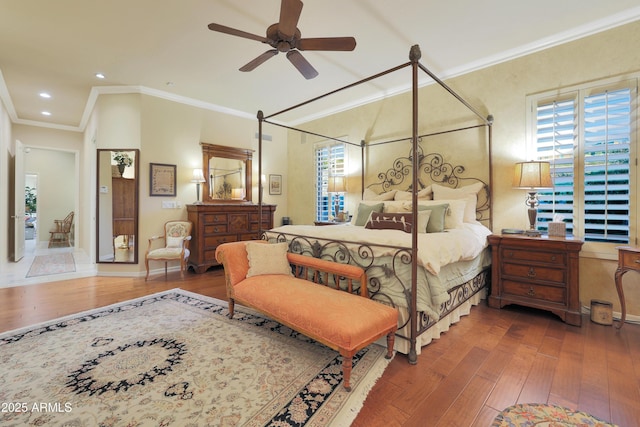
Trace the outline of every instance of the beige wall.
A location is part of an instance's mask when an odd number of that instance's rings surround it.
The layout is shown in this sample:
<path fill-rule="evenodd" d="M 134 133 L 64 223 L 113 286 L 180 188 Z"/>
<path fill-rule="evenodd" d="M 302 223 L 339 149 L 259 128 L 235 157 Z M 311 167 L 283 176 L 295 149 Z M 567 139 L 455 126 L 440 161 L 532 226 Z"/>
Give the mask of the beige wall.
<path fill-rule="evenodd" d="M 494 230 L 505 228 L 527 228 L 527 219 L 522 192 L 511 188 L 514 162 L 526 160 L 526 119 L 525 98 L 529 94 L 614 76 L 624 76 L 640 71 L 640 21 L 618 28 L 448 80 L 447 84 L 484 114 L 492 114 L 495 118 L 493 129 L 493 208 Z M 407 93 L 299 126 L 307 130 L 335 137 L 344 136 L 352 142 L 381 140 L 410 135 L 411 104 Z M 308 171 L 313 169 L 313 143 L 319 138 L 302 137 L 296 132 L 289 132 L 289 211 L 294 222 L 309 223 L 314 220 L 313 177 Z M 616 265 L 615 245 L 596 249 L 593 244 L 585 244 L 581 255 L 580 295 L 583 305 L 588 306 L 592 298 L 604 299 L 614 303 L 614 310 L 619 310 L 613 276 Z M 440 88 L 433 85 L 420 89 L 420 118 L 421 130 L 440 130 L 459 119 L 465 122 L 467 115 L 455 107 L 449 95 Z M 399 156 L 408 154 L 408 143 L 398 143 L 397 147 L 383 149 L 380 153 L 371 151 L 365 163 L 368 171 L 367 184 L 375 181 L 374 174 L 391 167 L 391 161 Z M 359 197 L 359 149 L 350 149 L 349 170 L 357 177 L 349 180 L 348 210 L 354 211 Z M 639 276 L 627 274 L 627 309 L 629 314 L 640 315 L 640 295 Z M 463 135 L 446 141 L 455 157 L 466 151 L 466 158 L 485 157 L 482 147 L 472 146 L 467 149 L 457 148 Z M 375 158 L 388 162 L 385 167 Z"/>
<path fill-rule="evenodd" d="M 186 205 L 196 201 L 196 186 L 191 181 L 192 169 L 203 167 L 200 142 L 254 149 L 253 199 L 257 204 L 258 148 L 256 136 L 257 119 L 233 116 L 140 94 L 123 95 L 103 95 L 99 98 L 92 120 L 96 136 L 96 148 L 140 148 L 139 207 L 139 244 L 138 251 L 139 263 L 135 265 L 122 265 L 100 264 L 98 268 L 100 274 L 137 274 L 144 271 L 144 259 L 148 238 L 161 232 L 163 224 L 169 219 L 187 219 Z M 149 163 L 174 164 L 177 168 L 176 197 L 153 197 L 149 195 Z M 272 132 L 273 139 L 264 150 L 263 173 L 275 173 L 270 171 L 275 171 L 286 176 L 286 164 L 277 164 L 278 159 L 286 157 L 286 132 L 277 129 Z M 276 221 L 286 214 L 286 205 L 280 201 L 286 200 L 286 192 L 281 196 L 265 196 L 265 203 L 277 203 Z M 162 207 L 162 201 L 174 201 L 181 207 L 168 209 Z"/>

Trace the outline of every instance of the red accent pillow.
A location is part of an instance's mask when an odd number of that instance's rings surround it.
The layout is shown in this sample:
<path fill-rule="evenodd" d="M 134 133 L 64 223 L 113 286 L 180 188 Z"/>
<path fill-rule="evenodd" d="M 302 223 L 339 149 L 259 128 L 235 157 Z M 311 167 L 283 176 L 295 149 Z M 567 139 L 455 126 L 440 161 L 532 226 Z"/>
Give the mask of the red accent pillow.
<path fill-rule="evenodd" d="M 408 233 L 412 233 L 413 222 L 412 213 L 382 213 L 372 212 L 365 226 L 368 229 L 394 229 L 403 231 Z"/>

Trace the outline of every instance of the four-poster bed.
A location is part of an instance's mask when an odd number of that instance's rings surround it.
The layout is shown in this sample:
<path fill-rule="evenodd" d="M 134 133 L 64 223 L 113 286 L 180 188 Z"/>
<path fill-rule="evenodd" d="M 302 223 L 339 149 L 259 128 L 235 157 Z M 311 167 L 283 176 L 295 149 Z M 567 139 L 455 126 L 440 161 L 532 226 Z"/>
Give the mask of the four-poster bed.
<path fill-rule="evenodd" d="M 264 232 L 264 237 L 269 240 L 289 242 L 289 251 L 361 266 L 367 273 L 370 298 L 400 308 L 398 339 L 396 349 L 408 355 L 410 363 L 415 363 L 421 347 L 435 338 L 462 314 L 467 314 L 471 305 L 478 303 L 488 282 L 490 260 L 485 237 L 491 233 L 490 197 L 491 193 L 491 136 L 492 116 L 484 117 L 460 96 L 419 63 L 420 51 L 417 45 L 411 48 L 410 61 L 397 67 L 268 116 L 258 111 L 259 156 L 258 175 L 262 176 L 262 139 L 264 122 L 354 146 L 351 142 L 283 125 L 269 120 L 278 115 L 406 67 L 412 67 L 412 128 L 410 137 L 374 143 L 361 141 L 362 179 L 363 201 L 359 205 L 360 215 L 355 215 L 354 226 L 324 227 L 302 226 L 284 226 Z M 419 135 L 418 94 L 418 73 L 420 69 L 469 110 L 481 123 L 424 135 Z M 475 130 L 484 129 L 483 135 L 487 141 L 488 185 L 483 179 L 468 177 L 464 166 L 451 163 L 435 152 L 424 154 L 419 142 L 449 133 Z M 400 141 L 411 141 L 409 156 L 397 158 L 388 170 L 377 174 L 377 181 L 365 187 L 365 152 L 375 146 Z M 378 227 L 367 217 L 373 208 L 392 216 L 398 212 L 409 214 L 413 225 L 406 231 L 369 229 Z M 425 210 L 429 212 L 429 223 L 442 221 L 442 227 L 431 233 L 418 229 L 419 218 L 425 218 Z M 383 191 L 380 196 L 388 200 L 364 200 L 372 188 Z M 422 200 L 429 189 L 436 197 L 432 201 Z M 263 188 L 259 187 L 259 205 L 262 205 Z"/>

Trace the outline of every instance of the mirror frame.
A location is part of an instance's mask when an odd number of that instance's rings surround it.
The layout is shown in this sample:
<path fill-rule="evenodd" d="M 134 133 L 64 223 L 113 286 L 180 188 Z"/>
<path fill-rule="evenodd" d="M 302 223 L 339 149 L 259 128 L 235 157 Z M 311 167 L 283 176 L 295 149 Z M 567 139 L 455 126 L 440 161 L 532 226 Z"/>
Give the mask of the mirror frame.
<path fill-rule="evenodd" d="M 205 180 L 203 187 L 203 202 L 206 203 L 228 204 L 233 203 L 251 203 L 252 199 L 252 164 L 253 150 L 234 147 L 217 145 L 201 142 L 203 158 L 203 169 Z M 216 157 L 230 159 L 242 160 L 245 164 L 245 196 L 243 200 L 227 199 L 215 199 L 210 196 L 210 172 L 209 167 L 211 159 Z"/>
<path fill-rule="evenodd" d="M 139 210 L 140 160 L 140 150 L 131 148 L 113 149 L 97 149 L 96 160 L 97 158 L 96 171 L 96 263 L 109 264 L 138 264 L 139 260 L 138 254 L 140 249 L 139 230 Z M 107 152 L 120 152 L 135 152 L 134 164 L 133 164 L 135 180 L 134 189 L 134 204 L 135 208 L 134 219 L 134 234 L 132 235 L 134 240 L 133 257 L 133 261 L 116 261 L 114 252 L 114 259 L 111 261 L 100 261 L 100 196 L 104 194 L 100 192 L 100 178 L 101 174 L 100 167 L 100 154 Z M 112 197 L 112 186 L 109 193 Z M 112 244 L 115 237 L 115 235 L 112 239 Z"/>

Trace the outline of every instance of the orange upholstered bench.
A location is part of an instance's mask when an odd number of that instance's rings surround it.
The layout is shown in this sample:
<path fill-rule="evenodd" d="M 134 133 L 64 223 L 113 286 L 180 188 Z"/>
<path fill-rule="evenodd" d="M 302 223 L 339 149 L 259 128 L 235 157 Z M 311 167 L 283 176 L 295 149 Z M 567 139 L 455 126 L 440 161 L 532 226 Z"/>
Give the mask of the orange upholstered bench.
<path fill-rule="evenodd" d="M 229 317 L 233 316 L 235 302 L 250 307 L 291 328 L 339 352 L 343 358 L 342 366 L 344 387 L 349 391 L 353 356 L 360 350 L 382 337 L 387 336 L 387 358 L 392 358 L 395 333 L 397 328 L 398 314 L 396 309 L 374 301 L 367 297 L 366 276 L 362 268 L 296 254 L 288 253 L 286 243 L 270 244 L 264 241 L 222 243 L 216 250 L 216 259 L 224 266 L 227 294 L 229 301 Z M 360 296 L 352 293 L 354 280 L 360 284 Z"/>

